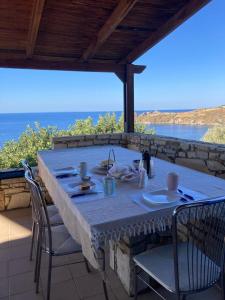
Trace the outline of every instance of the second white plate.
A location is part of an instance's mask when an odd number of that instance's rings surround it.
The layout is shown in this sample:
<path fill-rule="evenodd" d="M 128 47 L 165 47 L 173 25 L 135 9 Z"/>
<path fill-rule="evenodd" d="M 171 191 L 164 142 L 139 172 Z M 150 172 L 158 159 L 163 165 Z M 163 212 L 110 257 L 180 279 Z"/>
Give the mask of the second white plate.
<path fill-rule="evenodd" d="M 179 201 L 181 197 L 178 193 L 174 192 L 170 192 L 167 190 L 157 190 L 159 191 L 151 192 L 147 192 L 143 193 L 142 198 L 143 196 L 143 202 L 148 205 L 164 205 L 173 204 Z"/>

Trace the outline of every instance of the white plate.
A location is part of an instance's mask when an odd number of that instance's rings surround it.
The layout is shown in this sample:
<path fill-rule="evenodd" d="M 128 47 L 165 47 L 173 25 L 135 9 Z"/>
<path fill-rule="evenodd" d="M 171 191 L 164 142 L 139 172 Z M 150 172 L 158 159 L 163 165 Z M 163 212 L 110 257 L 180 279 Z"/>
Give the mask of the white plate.
<path fill-rule="evenodd" d="M 179 201 L 181 197 L 182 196 L 174 192 L 170 192 L 167 190 L 157 190 L 159 191 L 151 192 L 152 193 L 148 192 L 143 193 L 142 198 L 143 196 L 143 202 L 148 205 L 164 205 L 173 204 Z"/>

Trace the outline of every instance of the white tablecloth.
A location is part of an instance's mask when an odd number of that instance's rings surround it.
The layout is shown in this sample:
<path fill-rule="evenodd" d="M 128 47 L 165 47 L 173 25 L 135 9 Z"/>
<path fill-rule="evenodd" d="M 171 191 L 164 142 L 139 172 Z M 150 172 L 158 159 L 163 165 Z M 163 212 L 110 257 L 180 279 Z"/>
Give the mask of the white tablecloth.
<path fill-rule="evenodd" d="M 68 184 L 77 180 L 76 177 L 72 177 L 61 179 L 57 179 L 54 174 L 54 169 L 59 168 L 72 166 L 77 167 L 81 161 L 86 161 L 92 176 L 101 181 L 103 176 L 92 174 L 92 168 L 102 160 L 107 159 L 109 150 L 113 148 L 115 152 L 117 161 L 122 163 L 131 164 L 133 159 L 138 159 L 142 156 L 138 152 L 120 147 L 114 146 L 93 146 L 89 147 L 44 151 L 39 151 L 38 158 L 39 173 L 60 213 L 64 222 L 72 237 L 79 241 L 82 246 L 83 253 L 93 266 L 97 268 L 98 264 L 93 253 L 93 249 L 97 249 L 106 243 L 110 240 L 118 240 L 125 236 L 134 236 L 142 232 L 149 233 L 159 230 L 164 230 L 166 226 L 171 224 L 171 215 L 174 207 L 163 207 L 156 206 L 151 209 L 146 209 L 138 204 L 132 199 L 141 197 L 143 191 L 138 188 L 136 183 L 118 183 L 115 196 L 109 197 L 105 197 L 103 193 L 95 195 L 84 196 L 77 198 L 70 198 L 68 191 Z M 165 187 L 167 173 L 173 171 L 178 173 L 180 177 L 180 184 L 189 189 L 205 194 L 205 198 L 225 195 L 225 181 L 221 179 L 205 174 L 158 159 L 154 159 L 155 177 L 149 180 L 147 189 L 152 191 Z"/>

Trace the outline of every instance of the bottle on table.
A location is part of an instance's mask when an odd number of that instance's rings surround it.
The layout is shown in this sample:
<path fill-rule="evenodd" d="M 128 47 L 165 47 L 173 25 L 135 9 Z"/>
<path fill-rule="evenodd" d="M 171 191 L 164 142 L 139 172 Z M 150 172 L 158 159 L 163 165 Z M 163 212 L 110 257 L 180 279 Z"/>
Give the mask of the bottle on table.
<path fill-rule="evenodd" d="M 142 152 L 142 156 L 143 166 L 146 171 L 148 178 L 151 178 L 152 176 L 152 172 L 151 167 L 152 165 L 151 160 L 151 156 L 149 151 L 146 150 Z"/>

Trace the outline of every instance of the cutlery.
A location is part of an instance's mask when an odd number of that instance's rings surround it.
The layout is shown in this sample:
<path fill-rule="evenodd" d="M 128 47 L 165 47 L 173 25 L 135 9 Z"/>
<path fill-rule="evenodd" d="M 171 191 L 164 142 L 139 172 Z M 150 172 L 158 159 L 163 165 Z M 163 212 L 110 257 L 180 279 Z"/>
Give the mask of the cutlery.
<path fill-rule="evenodd" d="M 88 195 L 91 195 L 101 193 L 104 191 L 92 191 L 94 192 L 89 192 L 83 193 L 85 192 L 77 193 L 70 195 L 71 199 L 72 198 Z"/>
<path fill-rule="evenodd" d="M 182 198 L 186 199 L 184 200 L 189 200 L 187 199 L 191 200 L 195 200 L 193 196 L 192 198 L 192 196 L 185 193 L 180 189 L 177 189 L 177 190 L 183 197 Z"/>
<path fill-rule="evenodd" d="M 65 178 L 79 175 L 76 173 L 73 174 L 64 174 L 56 175 L 56 178 L 60 178 L 58 179 Z"/>

